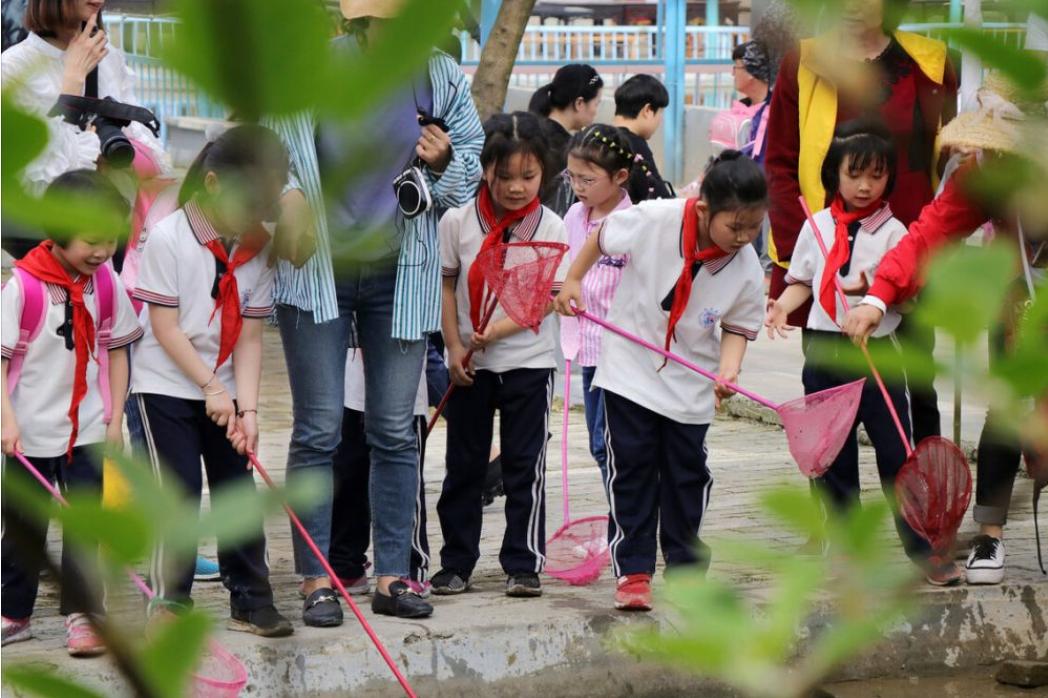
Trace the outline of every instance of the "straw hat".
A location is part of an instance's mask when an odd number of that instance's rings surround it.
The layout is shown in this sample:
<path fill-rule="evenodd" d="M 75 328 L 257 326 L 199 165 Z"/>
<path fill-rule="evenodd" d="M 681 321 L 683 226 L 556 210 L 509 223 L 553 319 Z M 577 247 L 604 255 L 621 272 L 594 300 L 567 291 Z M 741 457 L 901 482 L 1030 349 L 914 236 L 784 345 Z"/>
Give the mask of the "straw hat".
<path fill-rule="evenodd" d="M 340 6 L 341 12 L 345 19 L 350 20 L 367 17 L 384 18 L 392 18 L 398 14 L 403 4 L 403 0 L 340 0 Z"/>
<path fill-rule="evenodd" d="M 940 134 L 940 142 L 943 147 L 958 147 L 1012 153 L 1022 153 L 1023 127 L 1029 115 L 1044 111 L 1045 85 L 1036 91 L 1034 95 L 1026 94 L 998 73 L 990 73 L 976 94 L 978 109 L 959 114 L 943 128 Z"/>

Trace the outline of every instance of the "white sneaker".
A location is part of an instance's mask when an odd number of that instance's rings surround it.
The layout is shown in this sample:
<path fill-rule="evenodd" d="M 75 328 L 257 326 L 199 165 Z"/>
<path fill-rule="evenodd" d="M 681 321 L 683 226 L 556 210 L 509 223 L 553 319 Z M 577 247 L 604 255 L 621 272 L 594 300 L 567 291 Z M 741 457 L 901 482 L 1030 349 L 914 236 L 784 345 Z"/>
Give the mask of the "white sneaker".
<path fill-rule="evenodd" d="M 1004 575 L 1005 550 L 1002 540 L 986 535 L 979 535 L 972 540 L 972 549 L 965 566 L 966 576 L 968 584 L 998 584 L 1002 582 Z"/>

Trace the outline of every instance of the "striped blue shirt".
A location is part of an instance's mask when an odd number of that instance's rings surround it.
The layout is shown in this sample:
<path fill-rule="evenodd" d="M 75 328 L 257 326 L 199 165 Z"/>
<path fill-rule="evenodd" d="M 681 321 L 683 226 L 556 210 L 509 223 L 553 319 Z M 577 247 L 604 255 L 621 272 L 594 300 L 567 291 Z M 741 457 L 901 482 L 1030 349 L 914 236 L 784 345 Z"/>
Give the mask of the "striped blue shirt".
<path fill-rule="evenodd" d="M 429 61 L 429 73 L 433 99 L 433 113 L 443 117 L 449 126 L 452 145 L 452 160 L 439 179 L 425 168 L 434 205 L 423 214 L 409 220 L 398 217 L 398 225 L 403 226 L 394 297 L 392 338 L 411 341 L 419 340 L 440 328 L 441 298 L 440 263 L 437 229 L 438 221 L 444 210 L 465 205 L 474 197 L 481 172 L 479 157 L 484 141 L 484 133 L 464 75 L 450 55 L 437 51 Z M 274 297 L 276 302 L 312 312 L 316 323 L 335 320 L 339 315 L 327 217 L 315 142 L 315 117 L 303 112 L 295 116 L 271 120 L 266 124 L 277 132 L 289 149 L 291 165 L 289 188 L 300 188 L 314 213 L 316 252 L 299 270 L 283 259 L 278 264 Z"/>

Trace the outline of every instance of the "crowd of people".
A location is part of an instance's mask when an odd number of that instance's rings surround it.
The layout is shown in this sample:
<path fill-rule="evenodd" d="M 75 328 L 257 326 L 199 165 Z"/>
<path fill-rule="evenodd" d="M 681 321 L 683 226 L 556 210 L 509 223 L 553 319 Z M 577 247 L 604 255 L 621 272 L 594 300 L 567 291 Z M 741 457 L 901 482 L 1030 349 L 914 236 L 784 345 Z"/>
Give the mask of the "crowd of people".
<path fill-rule="evenodd" d="M 780 340 L 800 326 L 806 360 L 800 381 L 806 394 L 842 385 L 866 374 L 817 360 L 842 351 L 850 339 L 891 348 L 901 332 L 928 363 L 934 337 L 901 311 L 920 289 L 920 268 L 947 239 L 966 236 L 987 222 L 1016 241 L 1030 271 L 992 344 L 994 357 L 1007 353 L 1017 307 L 1044 286 L 1045 236 L 1013 209 L 982 198 L 967 184 L 980 163 L 1021 153 L 1017 121 L 1045 107 L 998 81 L 985 84 L 975 110 L 955 118 L 957 82 L 944 43 L 898 30 L 903 1 L 846 2 L 840 24 L 788 53 L 775 78 L 766 47 L 750 41 L 735 50 L 733 70 L 746 118 L 742 147 L 719 152 L 683 198 L 661 177 L 648 142 L 658 130 L 670 95 L 655 76 L 636 74 L 614 90 L 614 123 L 596 122 L 605 82 L 589 64 L 563 65 L 523 110 L 479 120 L 464 72 L 449 55 L 435 50 L 425 67 L 352 123 L 307 114 L 239 124 L 213 136 L 177 184 L 157 135 L 137 122 L 129 129 L 139 190 L 170 192 L 170 211 L 151 217 L 113 183 L 114 168 L 96 132 L 59 105 L 85 94 L 135 104 L 125 60 L 106 40 L 98 1 L 28 0 L 26 40 L 2 53 L 3 73 L 25 107 L 46 117 L 51 141 L 24 175 L 48 207 L 72 192 L 107 202 L 132 219 L 133 238 L 116 273 L 117 233 L 84 229 L 25 250 L 2 294 L 3 452 L 22 455 L 65 490 L 102 491 L 98 446 L 122 449 L 125 423 L 135 452 L 199 503 L 205 473 L 210 490 L 253 478 L 246 457 L 257 449 L 263 326 L 268 317 L 279 326 L 294 407 L 286 480 L 313 476 L 323 483 L 321 500 L 298 515 L 350 593 L 370 594 L 373 613 L 419 619 L 434 613 L 430 597 L 468 592 L 479 557 L 483 506 L 496 453 L 505 501 L 505 530 L 499 556 L 509 597 L 541 596 L 546 542 L 546 455 L 556 362 L 557 317 L 586 310 L 718 374 L 716 384 L 582 318 L 579 351 L 590 452 L 602 475 L 609 507 L 608 539 L 618 610 L 650 610 L 659 546 L 667 567 L 708 567 L 711 553 L 698 536 L 711 496 L 715 460 L 705 446 L 716 408 L 739 377 L 747 347 L 762 331 Z M 1004 574 L 1003 529 L 1021 448 L 990 413 L 979 450 L 975 517 L 982 527 L 964 566 L 931 556 L 928 546 L 900 517 L 896 526 L 905 551 L 931 584 L 1000 583 Z M 566 246 L 543 321 L 526 329 L 498 308 L 488 324 L 480 320 L 485 281 L 474 260 L 499 243 L 541 243 Z M 230 628 L 269 637 L 289 636 L 294 625 L 275 608 L 261 522 L 248 542 L 218 540 L 218 567 L 230 595 Z M 870 381 L 844 449 L 814 485 L 842 508 L 859 500 L 858 424 L 870 434 L 886 494 L 906 458 L 884 399 Z M 3 645 L 29 639 L 46 529 L 5 507 L 3 542 Z M 449 385 L 445 473 L 436 505 L 442 542 L 438 565 L 431 564 L 423 480 L 427 414 Z M 305 626 L 338 627 L 344 616 L 330 579 L 297 529 L 291 530 Z M 104 611 L 101 596 L 65 593 L 90 588 L 65 546 L 62 605 L 70 654 L 87 657 L 105 651 L 88 618 Z M 150 559 L 151 617 L 175 614 L 190 605 L 195 564 L 158 546 Z M 908 440 L 939 433 L 935 390 L 914 370 L 908 380 L 887 386 Z M 332 50 L 364 50 L 396 10 L 396 2 L 342 0 L 347 29 Z M 936 197 L 942 171 L 939 145 L 955 164 Z M 834 297 L 834 279 L 842 283 L 853 310 Z M 799 196 L 818 212 L 806 223 Z M 5 461 L 6 477 L 29 477 Z M 366 172 L 344 176 L 363 161 Z"/>

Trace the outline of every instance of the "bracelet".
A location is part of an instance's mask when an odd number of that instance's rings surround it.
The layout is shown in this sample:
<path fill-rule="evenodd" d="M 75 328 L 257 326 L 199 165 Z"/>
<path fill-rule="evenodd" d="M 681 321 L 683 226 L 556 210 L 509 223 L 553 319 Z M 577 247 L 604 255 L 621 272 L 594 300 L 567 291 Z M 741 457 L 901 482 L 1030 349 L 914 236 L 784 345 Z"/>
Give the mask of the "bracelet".
<path fill-rule="evenodd" d="M 247 413 L 255 413 L 257 416 L 258 410 L 256 409 L 244 409 L 246 410 L 241 410 L 236 413 L 237 417 L 241 418 Z"/>
<path fill-rule="evenodd" d="M 211 384 L 217 376 L 217 371 L 214 371 L 211 375 L 207 382 L 200 386 L 201 389 L 206 391 L 206 390 Z"/>
<path fill-rule="evenodd" d="M 223 388 L 216 391 L 209 392 L 205 391 L 204 393 L 205 397 L 207 397 L 219 395 L 226 392 L 227 391 Z"/>

